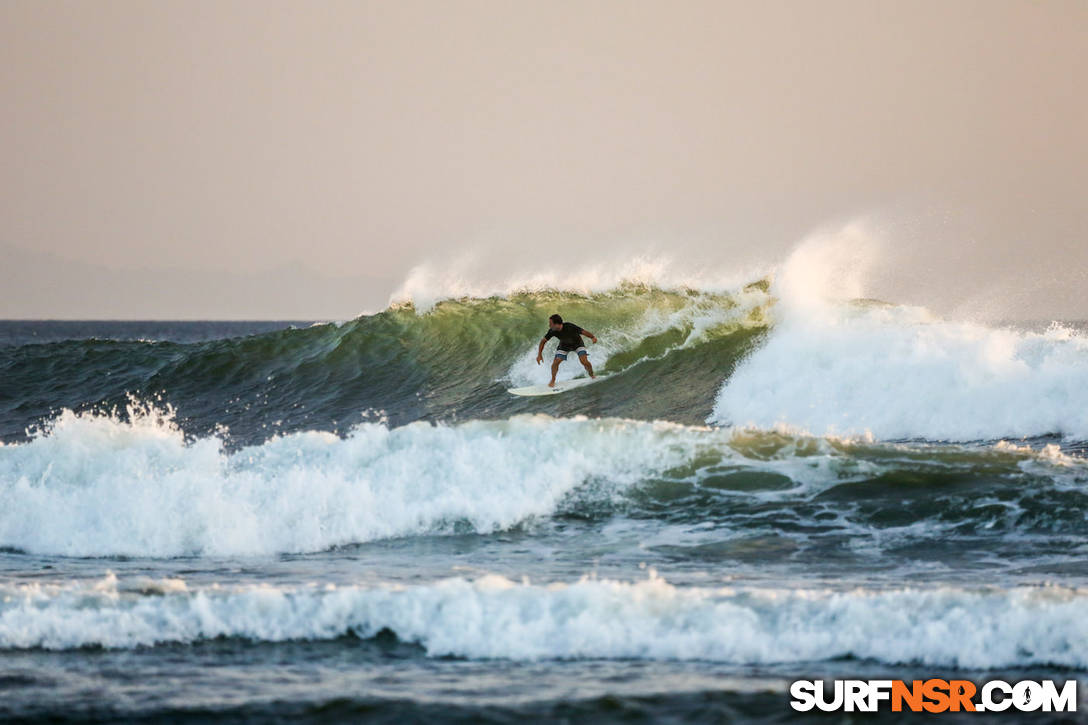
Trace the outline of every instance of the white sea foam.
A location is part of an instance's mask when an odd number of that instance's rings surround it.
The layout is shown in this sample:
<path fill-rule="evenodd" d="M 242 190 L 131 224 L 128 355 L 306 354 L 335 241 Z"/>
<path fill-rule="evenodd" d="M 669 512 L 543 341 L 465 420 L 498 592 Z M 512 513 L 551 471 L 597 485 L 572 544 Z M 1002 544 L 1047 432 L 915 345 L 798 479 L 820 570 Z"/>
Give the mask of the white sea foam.
<path fill-rule="evenodd" d="M 1041 664 L 1088 668 L 1088 625 L 1083 616 L 1088 592 L 1060 587 L 969 590 L 955 587 L 883 590 L 844 590 L 675 587 L 654 576 L 637 583 L 585 579 L 572 584 L 532 585 L 489 575 L 475 580 L 457 578 L 411 587 L 218 587 L 190 590 L 173 583 L 151 597 L 110 577 L 92 584 L 6 586 L 0 593 L 0 648 L 71 648 L 92 645 L 121 648 L 162 643 L 184 643 L 224 636 L 272 642 L 296 639 L 330 639 L 352 632 L 366 639 L 387 628 L 403 640 L 420 643 L 428 655 L 525 660 L 555 658 L 620 658 L 702 660 L 737 663 L 807 662 L 850 656 L 883 662 L 988 668 Z"/>
<path fill-rule="evenodd" d="M 776 322 L 767 342 L 743 362 L 721 388 L 709 420 L 717 424 L 767 426 L 784 423 L 817 435 L 870 433 L 882 439 L 913 438 L 960 441 L 1057 434 L 1076 439 L 1088 439 L 1088 340 L 1059 324 L 1039 333 L 938 319 L 922 308 L 848 302 L 864 294 L 863 271 L 872 252 L 864 243 L 864 235 L 856 231 L 843 237 L 813 239 L 799 248 L 776 277 L 770 292 L 781 301 L 774 312 Z"/>
<path fill-rule="evenodd" d="M 1088 439 L 1088 340 L 1058 326 L 1040 334 L 932 319 L 922 310 L 907 308 L 856 309 L 839 307 L 819 318 L 780 321 L 764 346 L 746 359 L 722 386 L 711 419 L 714 423 L 766 426 L 784 422 L 818 435 L 871 433 L 880 438 L 921 438 L 959 441 L 1056 434 L 1076 439 Z"/>
<path fill-rule="evenodd" d="M 42 434 L 28 443 L 0 447 L 0 544 L 40 553 L 75 555 L 126 554 L 160 557 L 190 553 L 243 554 L 321 550 L 338 544 L 449 530 L 458 522 L 487 533 L 554 511 L 561 499 L 583 483 L 599 478 L 619 488 L 686 459 L 700 440 L 681 426 L 525 416 L 504 422 L 471 422 L 457 426 L 418 424 L 392 429 L 380 423 L 363 423 L 343 439 L 329 433 L 308 432 L 279 437 L 228 455 L 214 436 L 187 443 L 170 419 L 151 412 L 125 423 L 109 417 L 64 413 Z"/>
<path fill-rule="evenodd" d="M 131 420 L 64 412 L 28 443 L 0 446 L 0 545 L 37 553 L 86 556 L 122 554 L 153 557 L 191 554 L 234 555 L 316 551 L 339 545 L 399 536 L 449 532 L 458 527 L 485 533 L 512 527 L 533 517 L 550 515 L 568 495 L 588 483 L 593 496 L 618 496 L 625 489 L 656 474 L 694 460 L 700 451 L 710 449 L 741 464 L 788 471 L 798 480 L 823 477 L 834 452 L 798 461 L 785 452 L 779 461 L 751 460 L 730 448 L 730 431 L 613 419 L 555 419 L 545 416 L 520 416 L 504 421 L 473 421 L 458 425 L 413 424 L 393 429 L 382 423 L 362 423 L 343 438 L 324 432 L 298 432 L 228 454 L 217 436 L 187 442 L 170 417 L 151 410 L 133 410 Z"/>
<path fill-rule="evenodd" d="M 541 415 L 449 425 L 413 424 L 393 429 L 383 422 L 362 423 L 344 437 L 314 430 L 274 438 L 230 453 L 216 436 L 187 441 L 170 416 L 151 409 L 132 409 L 128 421 L 102 415 L 63 413 L 27 443 L 0 445 L 0 545 L 35 553 L 82 556 L 252 555 L 318 551 L 339 545 L 394 537 L 467 531 L 490 533 L 551 515 L 564 506 L 628 503 L 644 482 L 662 478 L 698 482 L 705 473 L 756 470 L 783 475 L 795 483 L 792 489 L 738 494 L 778 498 L 816 492 L 849 480 L 864 480 L 901 464 L 891 450 L 868 442 L 804 437 L 789 433 L 695 427 L 618 419 L 554 418 Z M 988 456 L 1014 474 L 1022 469 L 1057 480 L 1080 481 L 1084 463 L 1049 448 L 1039 452 L 1002 443 L 991 453 L 976 449 L 972 457 Z M 945 464 L 937 451 L 932 465 L 959 466 L 954 455 Z"/>

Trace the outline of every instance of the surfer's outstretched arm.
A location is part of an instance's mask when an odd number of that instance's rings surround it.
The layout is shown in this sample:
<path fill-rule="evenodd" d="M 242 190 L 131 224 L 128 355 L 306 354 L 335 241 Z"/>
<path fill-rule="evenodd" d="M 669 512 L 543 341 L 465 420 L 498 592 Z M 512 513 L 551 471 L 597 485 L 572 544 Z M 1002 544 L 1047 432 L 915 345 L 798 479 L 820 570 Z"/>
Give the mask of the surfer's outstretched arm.
<path fill-rule="evenodd" d="M 598 342 L 596 335 L 590 331 L 582 327 L 581 334 L 589 337 L 594 343 Z"/>
<path fill-rule="evenodd" d="M 538 350 L 538 354 L 536 360 L 537 364 L 541 364 L 543 359 L 543 351 L 547 340 L 546 338 L 542 338 L 539 344 Z"/>

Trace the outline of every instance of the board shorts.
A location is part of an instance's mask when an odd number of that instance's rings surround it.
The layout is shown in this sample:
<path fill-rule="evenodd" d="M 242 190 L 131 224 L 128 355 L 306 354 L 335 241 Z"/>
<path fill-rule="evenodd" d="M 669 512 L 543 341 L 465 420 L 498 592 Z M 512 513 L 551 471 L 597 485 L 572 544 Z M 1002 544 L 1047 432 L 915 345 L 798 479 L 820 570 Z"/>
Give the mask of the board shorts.
<path fill-rule="evenodd" d="M 555 358 L 561 360 L 566 360 L 569 353 L 574 351 L 579 356 L 588 355 L 588 352 L 585 346 L 581 346 L 573 350 L 567 350 L 557 349 L 555 353 Z"/>

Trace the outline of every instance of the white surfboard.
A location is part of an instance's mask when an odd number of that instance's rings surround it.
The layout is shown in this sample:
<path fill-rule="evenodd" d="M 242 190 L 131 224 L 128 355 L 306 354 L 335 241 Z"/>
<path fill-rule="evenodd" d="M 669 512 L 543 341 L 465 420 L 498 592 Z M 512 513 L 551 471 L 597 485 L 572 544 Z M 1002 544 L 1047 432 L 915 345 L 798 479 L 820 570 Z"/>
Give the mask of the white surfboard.
<path fill-rule="evenodd" d="M 557 381 L 555 387 L 549 387 L 545 384 L 509 389 L 509 393 L 520 396 L 541 396 L 554 395 L 597 382 L 605 378 L 599 375 L 596 379 L 586 377 L 563 381 Z"/>

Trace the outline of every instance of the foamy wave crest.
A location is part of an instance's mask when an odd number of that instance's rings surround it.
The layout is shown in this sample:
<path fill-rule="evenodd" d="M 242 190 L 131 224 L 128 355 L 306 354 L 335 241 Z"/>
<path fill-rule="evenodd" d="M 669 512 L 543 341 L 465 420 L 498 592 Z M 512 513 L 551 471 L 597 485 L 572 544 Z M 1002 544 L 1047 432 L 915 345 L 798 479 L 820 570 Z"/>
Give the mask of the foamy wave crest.
<path fill-rule="evenodd" d="M 467 527 L 478 532 L 496 531 L 553 511 L 565 495 L 594 478 L 619 488 L 687 459 L 700 436 L 679 425 L 524 416 L 503 422 L 471 422 L 456 426 L 417 424 L 392 429 L 381 423 L 360 424 L 345 439 L 320 431 L 282 436 L 228 455 L 218 437 L 187 441 L 168 415 L 137 410 L 126 423 L 113 417 L 63 413 L 30 443 L 0 447 L 0 544 L 38 553 L 70 555 L 124 555 L 243 554 L 314 551 L 342 544 Z"/>
<path fill-rule="evenodd" d="M 429 310 L 442 300 L 470 298 L 481 299 L 544 291 L 560 291 L 588 295 L 607 292 L 625 285 L 638 285 L 670 290 L 695 289 L 706 292 L 723 292 L 737 289 L 753 279 L 760 279 L 766 270 L 747 270 L 742 274 L 712 274 L 705 270 L 684 269 L 666 256 L 638 256 L 617 262 L 583 262 L 573 266 L 568 264 L 548 265 L 545 271 L 538 269 L 501 276 L 487 275 L 471 257 L 461 258 L 441 265 L 429 263 L 419 265 L 412 269 L 400 286 L 390 297 L 391 306 L 411 302 L 419 312 Z"/>
<path fill-rule="evenodd" d="M 767 427 L 782 423 L 819 435 L 853 435 L 869 433 L 884 439 L 911 438 L 964 441 L 1057 434 L 1079 440 L 1088 439 L 1088 340 L 1060 324 L 1040 333 L 943 320 L 922 308 L 890 305 L 857 299 L 866 293 L 864 275 L 878 249 L 863 226 L 853 225 L 838 234 L 813 238 L 799 247 L 777 273 L 770 293 L 780 301 L 775 311 L 775 324 L 766 344 L 749 356 L 723 384 L 708 420 L 718 424 Z"/>
<path fill-rule="evenodd" d="M 28 443 L 0 446 L 0 546 L 33 553 L 81 556 L 251 555 L 318 551 L 341 545 L 405 536 L 500 531 L 558 513 L 588 509 L 621 511 L 642 505 L 661 482 L 675 483 L 677 493 L 706 483 L 708 496 L 807 497 L 840 484 L 904 470 L 936 475 L 984 461 L 1013 478 L 1026 474 L 1074 484 L 1083 478 L 1083 463 L 1050 446 L 1040 452 L 1007 444 L 988 449 L 930 448 L 921 470 L 911 449 L 857 440 L 797 436 L 787 431 L 706 428 L 618 419 L 556 418 L 538 415 L 454 425 L 418 423 L 392 428 L 383 423 L 364 423 L 342 437 L 317 430 L 282 436 L 231 452 L 215 435 L 188 441 L 168 414 L 136 407 L 125 418 L 64 412 Z M 733 473 L 766 473 L 775 484 L 765 491 L 749 483 L 738 493 L 722 482 Z"/>
<path fill-rule="evenodd" d="M 0 545 L 36 553 L 83 556 L 124 555 L 155 557 L 195 554 L 236 555 L 318 551 L 339 545 L 392 537 L 460 531 L 495 532 L 553 512 L 571 495 L 616 498 L 631 486 L 656 474 L 690 463 L 708 450 L 715 459 L 786 472 L 798 479 L 828 477 L 825 467 L 838 453 L 823 443 L 824 454 L 797 460 L 785 444 L 779 456 L 747 455 L 745 438 L 729 431 L 614 419 L 555 419 L 541 415 L 450 425 L 411 424 L 393 429 L 382 423 L 359 424 L 344 439 L 330 433 L 310 431 L 270 439 L 263 444 L 228 452 L 218 436 L 187 441 L 170 416 L 147 408 L 131 408 L 126 418 L 64 412 L 26 444 L 0 445 Z"/>
<path fill-rule="evenodd" d="M 909 438 L 963 441 L 1057 434 L 1076 440 L 1088 439 L 1088 341 L 1066 328 L 1057 325 L 1042 334 L 938 320 L 918 308 L 869 308 L 839 307 L 820 317 L 780 321 L 765 345 L 744 361 L 722 387 L 710 420 L 717 423 L 764 426 L 785 423 L 818 435 L 871 433 L 882 439 Z"/>
<path fill-rule="evenodd" d="M 118 648 L 192 642 L 219 637 L 236 637 L 265 642 L 331 639 L 351 633 L 366 639 L 388 629 L 402 640 L 419 643 L 428 655 L 525 660 L 557 658 L 620 658 L 698 660 L 738 663 L 812 662 L 847 656 L 884 662 L 986 668 L 1039 664 L 1088 668 L 1088 629 L 1082 617 L 1088 593 L 1061 587 L 970 590 L 958 588 L 841 591 L 792 589 L 674 587 L 652 573 L 649 579 L 635 583 L 586 579 L 572 584 L 530 585 L 491 575 L 474 580 L 455 578 L 413 587 L 246 587 L 188 590 L 180 580 L 122 585 L 113 577 L 90 584 L 8 586 L 0 599 L 0 648 L 66 649 L 91 645 Z"/>

